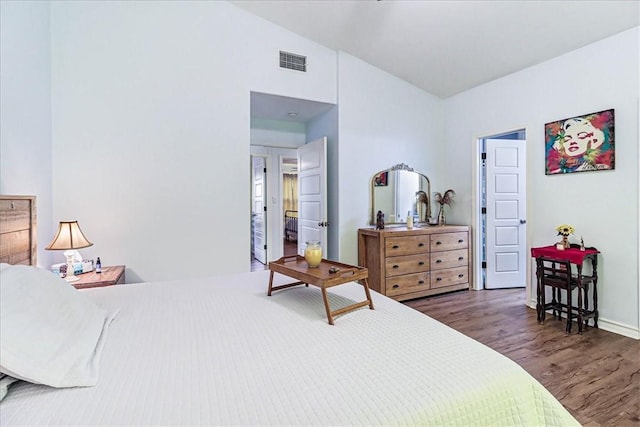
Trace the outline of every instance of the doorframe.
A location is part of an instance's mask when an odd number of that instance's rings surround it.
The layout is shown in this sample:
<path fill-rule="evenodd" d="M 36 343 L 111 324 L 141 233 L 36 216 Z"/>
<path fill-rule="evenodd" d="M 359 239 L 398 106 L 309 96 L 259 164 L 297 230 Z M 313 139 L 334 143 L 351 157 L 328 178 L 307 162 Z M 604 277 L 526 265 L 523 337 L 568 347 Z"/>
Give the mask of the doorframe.
<path fill-rule="evenodd" d="M 263 177 L 264 206 L 268 208 L 264 212 L 263 222 L 265 223 L 264 229 L 264 237 L 263 242 L 266 247 L 265 250 L 265 265 L 268 265 L 270 248 L 269 241 L 270 236 L 269 229 L 270 212 L 268 206 L 269 194 L 268 187 L 269 183 L 268 170 L 268 164 L 270 160 L 270 155 L 263 153 L 255 153 L 251 152 L 249 157 L 250 159 L 250 183 L 251 181 L 249 196 L 251 202 L 250 213 L 250 235 L 252 236 L 253 219 L 252 212 L 253 214 L 254 192 L 254 179 L 253 172 L 254 174 L 253 157 L 259 157 L 264 159 L 264 166 L 267 170 Z M 252 263 L 255 257 L 254 255 L 253 237 L 250 243 L 250 260 Z"/>
<path fill-rule="evenodd" d="M 481 210 L 482 206 L 483 178 L 482 174 L 483 170 L 482 161 L 482 140 L 495 138 L 516 133 L 523 131 L 525 136 L 525 144 L 529 133 L 530 126 L 523 125 L 510 127 L 510 131 L 486 132 L 482 132 L 479 136 L 475 136 L 472 141 L 472 153 L 474 153 L 473 167 L 472 200 L 472 229 L 474 230 L 473 249 L 473 279 L 472 290 L 480 290 L 484 289 L 484 274 L 482 266 L 482 257 L 483 253 L 482 236 L 483 215 Z M 526 304 L 531 306 L 531 263 L 526 261 L 526 285 L 525 289 L 526 295 Z M 530 168 L 527 166 L 525 174 L 526 179 L 525 192 L 525 199 L 527 199 L 526 214 L 529 218 L 530 203 L 528 203 L 529 185 L 529 174 Z M 529 227 L 527 227 L 527 232 L 525 238 L 525 244 L 527 248 L 530 247 Z M 528 166 L 528 158 L 529 144 L 525 149 L 525 162 Z"/>
<path fill-rule="evenodd" d="M 265 242 L 267 246 L 266 253 L 267 263 L 281 257 L 284 252 L 283 244 L 284 234 L 283 218 L 284 218 L 282 207 L 283 177 L 282 179 L 283 168 L 282 163 L 284 158 L 295 158 L 297 147 L 284 147 L 261 145 L 250 145 L 250 156 L 257 156 L 265 158 L 267 171 L 266 176 L 267 186 L 266 190 L 267 198 L 264 205 L 267 206 L 267 215 L 266 230 L 267 238 Z M 252 193 L 250 188 L 249 196 L 251 200 Z M 251 255 L 252 248 L 251 246 L 249 255 Z M 248 216 L 251 217 L 251 211 Z M 248 226 L 251 227 L 251 221 Z"/>

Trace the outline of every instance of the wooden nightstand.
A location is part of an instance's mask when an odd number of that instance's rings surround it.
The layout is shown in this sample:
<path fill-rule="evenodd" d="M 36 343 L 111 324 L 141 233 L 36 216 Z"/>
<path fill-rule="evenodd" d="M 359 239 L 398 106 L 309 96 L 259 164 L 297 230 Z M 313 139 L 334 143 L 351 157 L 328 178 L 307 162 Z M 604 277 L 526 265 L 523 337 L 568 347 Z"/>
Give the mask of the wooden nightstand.
<path fill-rule="evenodd" d="M 76 289 L 80 289 L 96 287 L 100 287 L 116 285 L 125 283 L 125 266 L 121 265 L 119 266 L 113 266 L 103 267 L 101 273 L 91 272 L 78 275 L 79 280 L 71 283 Z"/>

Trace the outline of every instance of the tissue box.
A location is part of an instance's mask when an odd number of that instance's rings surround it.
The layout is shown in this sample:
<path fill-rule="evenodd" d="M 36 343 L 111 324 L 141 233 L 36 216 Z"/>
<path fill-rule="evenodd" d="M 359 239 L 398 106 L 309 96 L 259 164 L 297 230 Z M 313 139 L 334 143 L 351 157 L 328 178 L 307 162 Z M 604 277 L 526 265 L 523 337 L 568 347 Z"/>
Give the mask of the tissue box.
<path fill-rule="evenodd" d="M 94 270 L 94 267 L 93 260 L 89 260 L 87 261 L 83 261 L 82 264 L 82 273 L 85 273 L 90 272 Z"/>
<path fill-rule="evenodd" d="M 89 261 L 90 262 L 80 262 L 74 263 L 74 275 L 76 275 L 88 272 L 93 271 L 93 263 Z M 66 263 L 60 263 L 58 264 L 53 264 L 51 267 L 51 271 L 55 274 L 60 274 L 60 266 L 66 266 Z"/>
<path fill-rule="evenodd" d="M 83 263 L 81 262 L 76 262 L 73 264 L 74 268 L 74 275 L 82 274 L 83 272 Z"/>
<path fill-rule="evenodd" d="M 60 273 L 60 266 L 65 265 L 67 264 L 65 263 L 60 263 L 56 264 L 53 264 L 51 267 L 52 272 L 59 275 Z"/>

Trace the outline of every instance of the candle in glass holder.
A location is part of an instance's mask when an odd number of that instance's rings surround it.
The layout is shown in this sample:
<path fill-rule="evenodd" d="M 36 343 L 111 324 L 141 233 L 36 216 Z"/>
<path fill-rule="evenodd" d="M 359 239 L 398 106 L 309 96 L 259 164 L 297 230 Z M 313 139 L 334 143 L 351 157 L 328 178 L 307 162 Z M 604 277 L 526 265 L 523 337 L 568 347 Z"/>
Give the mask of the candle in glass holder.
<path fill-rule="evenodd" d="M 319 266 L 321 262 L 322 258 L 322 249 L 319 241 L 306 241 L 306 247 L 304 253 L 305 260 L 306 260 L 310 268 L 315 268 Z"/>

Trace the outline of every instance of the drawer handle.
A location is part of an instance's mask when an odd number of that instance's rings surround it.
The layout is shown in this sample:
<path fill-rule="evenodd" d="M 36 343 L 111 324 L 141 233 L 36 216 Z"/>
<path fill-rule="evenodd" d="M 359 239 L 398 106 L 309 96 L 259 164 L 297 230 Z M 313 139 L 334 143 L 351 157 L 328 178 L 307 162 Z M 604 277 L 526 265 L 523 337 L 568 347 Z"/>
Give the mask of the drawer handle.
<path fill-rule="evenodd" d="M 399 266 L 397 265 L 393 265 L 392 268 L 395 269 L 399 268 Z"/>
<path fill-rule="evenodd" d="M 436 260 L 436 263 L 441 263 L 442 261 L 443 260 L 440 259 Z"/>
<path fill-rule="evenodd" d="M 437 241 L 436 244 L 436 245 L 440 245 L 443 243 L 441 241 Z"/>
<path fill-rule="evenodd" d="M 461 256 L 457 259 L 460 261 L 461 261 L 465 258 Z"/>
<path fill-rule="evenodd" d="M 392 287 L 395 289 L 399 288 L 399 285 L 398 284 L 394 284 Z"/>
<path fill-rule="evenodd" d="M 436 280 L 436 281 L 440 281 L 443 279 L 441 277 L 437 277 Z"/>
<path fill-rule="evenodd" d="M 424 284 L 424 280 L 419 280 L 418 283 L 419 284 L 421 285 Z"/>
<path fill-rule="evenodd" d="M 465 241 L 463 239 L 459 239 L 458 242 L 458 243 L 462 243 Z"/>
<path fill-rule="evenodd" d="M 393 247 L 393 249 L 397 249 L 400 247 L 397 245 L 393 245 L 392 249 Z"/>
<path fill-rule="evenodd" d="M 422 242 L 418 244 L 418 247 L 423 247 L 424 246 L 424 242 L 423 244 Z"/>
<path fill-rule="evenodd" d="M 459 278 L 463 278 L 464 276 L 464 274 L 459 274 L 458 276 Z"/>
<path fill-rule="evenodd" d="M 419 266 L 423 266 L 424 265 L 424 261 L 419 261 L 418 264 Z"/>

